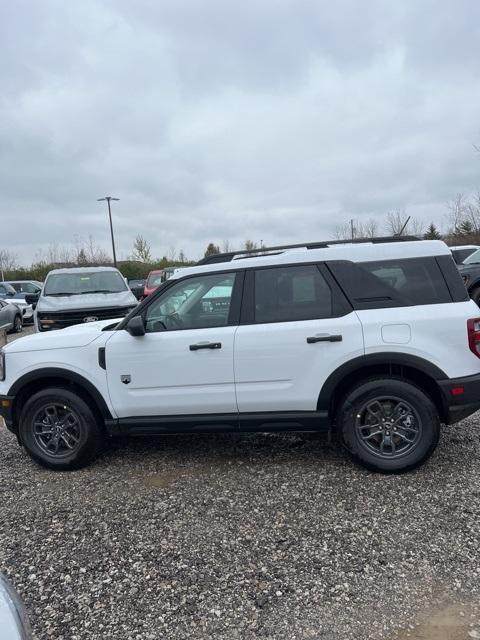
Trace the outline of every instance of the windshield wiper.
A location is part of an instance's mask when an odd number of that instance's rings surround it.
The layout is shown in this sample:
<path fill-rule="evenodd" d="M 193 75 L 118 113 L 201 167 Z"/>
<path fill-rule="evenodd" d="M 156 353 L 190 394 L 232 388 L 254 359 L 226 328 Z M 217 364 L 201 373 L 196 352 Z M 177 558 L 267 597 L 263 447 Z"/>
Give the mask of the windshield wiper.
<path fill-rule="evenodd" d="M 79 295 L 91 294 L 95 294 L 104 293 L 104 294 L 111 293 L 120 293 L 120 291 L 112 290 L 87 290 L 89 291 L 85 291 L 79 292 Z"/>
<path fill-rule="evenodd" d="M 43 295 L 48 296 L 66 296 L 75 295 L 75 293 L 73 292 L 61 292 L 49 293 L 47 292 Z"/>

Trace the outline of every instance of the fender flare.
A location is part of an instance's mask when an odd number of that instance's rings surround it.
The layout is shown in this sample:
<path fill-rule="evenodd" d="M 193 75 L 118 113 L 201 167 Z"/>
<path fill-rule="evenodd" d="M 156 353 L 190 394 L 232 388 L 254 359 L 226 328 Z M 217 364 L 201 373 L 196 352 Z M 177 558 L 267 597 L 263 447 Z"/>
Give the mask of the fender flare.
<path fill-rule="evenodd" d="M 317 405 L 317 410 L 329 410 L 332 397 L 341 381 L 347 376 L 366 367 L 373 366 L 388 366 L 392 365 L 409 367 L 410 369 L 414 369 L 430 377 L 435 381 L 443 380 L 448 378 L 447 374 L 435 365 L 428 361 L 420 357 L 408 354 L 393 352 L 380 352 L 355 358 L 345 363 L 332 372 L 323 385 L 319 394 Z"/>
<path fill-rule="evenodd" d="M 25 374 L 15 381 L 7 394 L 14 397 L 18 395 L 26 385 L 48 378 L 59 378 L 82 388 L 92 397 L 101 413 L 105 419 L 112 419 L 112 414 L 103 396 L 93 384 L 81 375 L 66 369 L 53 367 L 48 367 L 35 370 Z"/>

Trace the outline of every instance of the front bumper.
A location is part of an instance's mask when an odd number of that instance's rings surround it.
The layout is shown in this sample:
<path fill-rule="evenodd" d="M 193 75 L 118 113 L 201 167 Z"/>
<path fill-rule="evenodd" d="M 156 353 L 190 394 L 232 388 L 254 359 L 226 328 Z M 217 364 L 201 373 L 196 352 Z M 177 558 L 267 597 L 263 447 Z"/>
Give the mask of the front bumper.
<path fill-rule="evenodd" d="M 9 430 L 14 431 L 13 418 L 13 410 L 14 396 L 0 395 L 0 415 L 4 420 L 6 425 Z"/>
<path fill-rule="evenodd" d="M 437 381 L 441 391 L 446 411 L 446 420 L 447 424 L 453 424 L 472 414 L 480 409 L 480 374 L 453 379 L 439 380 Z"/>

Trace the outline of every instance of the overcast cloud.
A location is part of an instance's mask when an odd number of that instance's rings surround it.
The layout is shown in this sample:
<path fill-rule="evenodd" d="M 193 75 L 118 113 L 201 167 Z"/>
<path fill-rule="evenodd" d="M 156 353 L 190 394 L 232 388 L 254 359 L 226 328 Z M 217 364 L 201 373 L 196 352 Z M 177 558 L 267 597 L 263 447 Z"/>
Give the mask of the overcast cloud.
<path fill-rule="evenodd" d="M 240 246 L 246 238 L 271 243 L 331 238 L 336 223 L 384 216 L 387 211 L 399 207 L 427 222 L 444 223 L 445 202 L 459 192 L 471 193 L 480 187 L 480 154 L 474 153 L 473 144 L 480 143 L 480 3 L 476 0 L 406 0 L 402 2 L 342 0 L 331 2 L 296 0 L 134 0 L 66 2 L 62 0 L 0 2 L 0 192 L 1 248 L 12 248 L 25 263 L 52 242 L 69 246 L 75 237 L 93 234 L 98 243 L 109 250 L 109 233 L 105 205 L 95 200 L 107 193 L 121 198 L 113 210 L 119 257 L 126 257 L 138 232 L 149 238 L 154 256 L 166 255 L 172 246 L 193 258 L 200 257 L 209 241 Z"/>

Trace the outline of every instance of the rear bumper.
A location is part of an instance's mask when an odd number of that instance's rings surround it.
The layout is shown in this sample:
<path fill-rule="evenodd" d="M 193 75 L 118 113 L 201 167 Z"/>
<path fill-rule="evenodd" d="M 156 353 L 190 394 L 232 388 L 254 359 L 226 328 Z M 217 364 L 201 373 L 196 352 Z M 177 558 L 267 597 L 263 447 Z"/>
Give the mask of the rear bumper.
<path fill-rule="evenodd" d="M 480 409 L 480 374 L 453 379 L 439 380 L 437 381 L 443 396 L 446 410 L 446 421 L 449 425 L 455 423 L 472 414 Z"/>

